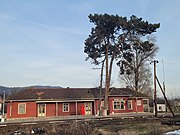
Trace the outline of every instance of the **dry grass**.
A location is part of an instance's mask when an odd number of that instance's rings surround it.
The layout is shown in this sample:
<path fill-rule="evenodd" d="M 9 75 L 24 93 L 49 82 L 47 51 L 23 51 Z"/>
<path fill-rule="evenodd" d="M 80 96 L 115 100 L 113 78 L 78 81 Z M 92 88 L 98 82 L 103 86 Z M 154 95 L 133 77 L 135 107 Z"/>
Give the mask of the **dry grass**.
<path fill-rule="evenodd" d="M 46 132 L 42 135 L 160 135 L 165 132 L 174 130 L 179 129 L 180 129 L 180 126 L 174 126 L 162 125 L 161 123 L 161 119 L 147 118 L 145 119 L 143 118 L 125 119 L 117 118 L 113 118 L 115 119 L 104 120 L 84 121 L 69 121 L 62 123 L 40 123 L 36 125 L 10 125 L 6 127 L 0 127 L 0 135 L 11 135 L 12 132 L 17 130 L 25 132 L 24 133 L 24 135 L 29 135 L 32 129 L 37 127 L 45 129 Z"/>

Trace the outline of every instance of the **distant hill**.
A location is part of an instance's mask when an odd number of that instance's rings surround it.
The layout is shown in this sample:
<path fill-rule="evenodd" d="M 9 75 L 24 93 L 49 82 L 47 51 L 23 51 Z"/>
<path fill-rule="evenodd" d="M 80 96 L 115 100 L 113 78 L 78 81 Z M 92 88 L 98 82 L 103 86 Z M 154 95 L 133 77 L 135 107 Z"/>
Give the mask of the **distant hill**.
<path fill-rule="evenodd" d="M 60 86 L 44 86 L 38 85 L 34 85 L 35 86 L 22 87 L 25 88 L 63 88 Z"/>
<path fill-rule="evenodd" d="M 5 92 L 6 95 L 9 95 L 14 89 L 18 89 L 14 87 L 15 88 L 11 87 L 0 86 L 0 92 L 1 94 Z"/>
<path fill-rule="evenodd" d="M 43 88 L 41 89 L 48 88 L 63 88 L 60 86 L 46 86 L 36 85 L 32 86 L 20 87 L 10 87 L 0 86 L 0 95 L 1 97 L 4 92 L 4 90 L 6 95 L 11 95 L 9 94 L 15 93 L 23 89 L 28 88 Z"/>

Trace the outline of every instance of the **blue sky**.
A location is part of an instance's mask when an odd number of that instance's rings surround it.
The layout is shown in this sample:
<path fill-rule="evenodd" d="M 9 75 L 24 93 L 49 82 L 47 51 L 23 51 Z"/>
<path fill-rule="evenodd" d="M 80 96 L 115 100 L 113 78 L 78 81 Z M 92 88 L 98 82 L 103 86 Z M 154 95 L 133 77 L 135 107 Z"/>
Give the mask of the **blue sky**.
<path fill-rule="evenodd" d="M 180 7 L 179 9 L 180 1 L 178 0 L 157 0 L 112 0 L 114 1 L 96 0 L 47 0 L 0 0 L 0 80 L 0 85 L 7 86 L 18 86 L 41 85 L 59 85 L 65 87 L 93 87 L 98 86 L 100 71 L 91 69 L 94 67 L 89 61 L 85 61 L 86 54 L 83 53 L 84 43 L 85 40 L 88 36 L 93 25 L 89 21 L 88 16 L 89 14 L 100 13 L 117 14 L 120 16 L 125 16 L 129 18 L 131 15 L 135 15 L 144 19 L 152 23 L 160 23 L 161 27 L 155 34 L 157 41 L 156 43 L 160 49 L 156 58 L 160 62 L 157 66 L 157 73 L 160 81 L 163 81 L 163 68 L 162 59 L 164 64 L 165 78 L 167 93 L 171 95 L 180 95 L 180 60 L 179 62 L 180 54 L 180 37 L 179 39 L 180 31 Z M 123 87 L 122 83 L 118 81 L 118 69 L 115 65 L 112 81 L 114 86 L 119 87 Z"/>

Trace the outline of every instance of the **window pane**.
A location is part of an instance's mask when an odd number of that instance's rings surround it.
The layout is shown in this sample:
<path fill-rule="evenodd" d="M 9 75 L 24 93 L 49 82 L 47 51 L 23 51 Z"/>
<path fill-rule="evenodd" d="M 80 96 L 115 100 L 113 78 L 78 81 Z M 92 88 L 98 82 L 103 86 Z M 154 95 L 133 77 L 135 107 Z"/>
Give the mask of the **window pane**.
<path fill-rule="evenodd" d="M 63 112 L 68 112 L 69 110 L 69 103 L 63 103 Z"/>
<path fill-rule="evenodd" d="M 128 109 L 132 109 L 132 101 L 130 99 L 128 102 Z"/>
<path fill-rule="evenodd" d="M 124 101 L 121 101 L 121 109 L 124 109 Z"/>
<path fill-rule="evenodd" d="M 26 104 L 25 103 L 21 103 L 19 104 L 18 105 L 18 114 L 25 114 L 26 112 L 26 107 L 25 109 L 26 105 L 25 107 Z"/>

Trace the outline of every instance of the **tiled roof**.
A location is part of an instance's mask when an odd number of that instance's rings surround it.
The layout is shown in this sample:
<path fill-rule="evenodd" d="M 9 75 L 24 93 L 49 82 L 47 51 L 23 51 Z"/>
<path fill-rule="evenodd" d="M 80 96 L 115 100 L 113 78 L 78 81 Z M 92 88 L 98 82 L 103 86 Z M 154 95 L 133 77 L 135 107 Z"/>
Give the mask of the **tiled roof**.
<path fill-rule="evenodd" d="M 138 97 L 146 97 L 146 96 L 139 92 L 132 90 L 128 88 L 116 88 L 112 87 L 114 88 L 110 88 L 110 92 L 109 96 L 120 96 L 118 95 L 123 96 Z"/>
<path fill-rule="evenodd" d="M 99 88 L 46 88 L 27 88 L 29 89 L 24 89 L 8 98 L 8 100 L 83 100 L 98 99 L 99 97 Z M 121 96 L 140 97 L 144 97 L 141 93 L 135 92 L 129 89 L 125 88 L 112 88 L 111 87 L 109 96 Z M 104 93 L 103 91 L 102 93 Z"/>
<path fill-rule="evenodd" d="M 114 88 L 110 88 L 110 92 L 109 96 L 122 96 L 137 97 L 148 97 L 146 96 L 140 92 L 135 91 L 128 88 L 116 88 L 112 87 Z"/>

